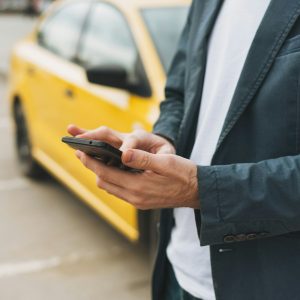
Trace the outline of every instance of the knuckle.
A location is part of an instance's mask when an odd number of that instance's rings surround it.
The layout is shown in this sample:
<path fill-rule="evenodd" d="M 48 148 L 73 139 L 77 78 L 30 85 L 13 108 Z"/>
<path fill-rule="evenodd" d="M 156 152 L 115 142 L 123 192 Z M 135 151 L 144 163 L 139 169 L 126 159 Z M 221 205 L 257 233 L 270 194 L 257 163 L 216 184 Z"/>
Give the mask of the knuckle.
<path fill-rule="evenodd" d="M 140 197 L 136 194 L 132 193 L 131 200 L 130 202 L 132 202 L 130 203 L 136 207 L 141 205 Z"/>
<path fill-rule="evenodd" d="M 174 147 L 174 145 L 173 147 L 170 143 L 169 146 L 167 143 L 166 150 L 167 148 L 167 153 L 174 154 L 175 156 L 176 151 Z"/>
<path fill-rule="evenodd" d="M 108 130 L 108 127 L 104 125 L 103 125 L 99 127 L 99 130 L 104 131 Z"/>
<path fill-rule="evenodd" d="M 132 200 L 133 205 L 137 208 L 142 210 L 146 209 L 146 197 L 144 195 L 138 194 L 140 195 L 135 195 Z"/>
<path fill-rule="evenodd" d="M 131 190 L 132 194 L 135 196 L 139 196 L 142 190 L 141 189 L 140 185 L 136 185 L 132 187 Z"/>
<path fill-rule="evenodd" d="M 151 166 L 151 160 L 149 155 L 143 155 L 141 161 L 141 163 L 142 167 L 147 168 Z"/>
<path fill-rule="evenodd" d="M 86 155 L 84 155 L 81 157 L 81 161 L 83 165 L 87 168 L 88 168 L 88 164 Z"/>
<path fill-rule="evenodd" d="M 135 148 L 138 143 L 138 139 L 137 138 L 134 134 L 129 134 L 131 135 L 126 136 L 124 140 L 123 141 L 122 147 L 123 151 L 130 148 Z"/>
<path fill-rule="evenodd" d="M 132 135 L 138 135 L 140 131 L 140 129 L 134 129 L 131 134 Z"/>
<path fill-rule="evenodd" d="M 101 190 L 104 186 L 104 181 L 99 177 L 97 177 L 97 187 L 101 188 Z"/>
<path fill-rule="evenodd" d="M 109 179 L 108 175 L 103 172 L 100 171 L 98 167 L 97 172 L 97 174 L 100 179 L 104 182 L 108 182 Z"/>
<path fill-rule="evenodd" d="M 173 155 L 168 155 L 168 157 L 166 159 L 166 163 L 168 167 L 174 167 L 176 163 L 176 157 Z"/>
<path fill-rule="evenodd" d="M 145 195 L 140 195 L 139 198 L 140 203 L 144 205 L 146 203 L 146 199 L 147 199 Z"/>
<path fill-rule="evenodd" d="M 107 178 L 104 176 L 102 176 L 104 175 L 99 172 L 98 171 L 96 175 L 98 176 L 102 183 L 107 182 Z"/>
<path fill-rule="evenodd" d="M 99 127 L 99 132 L 104 135 L 108 135 L 110 133 L 110 129 L 106 126 L 103 126 Z"/>
<path fill-rule="evenodd" d="M 140 136 L 144 135 L 146 131 L 142 129 L 136 129 L 133 131 L 133 135 Z"/>
<path fill-rule="evenodd" d="M 132 135 L 127 136 L 125 140 L 125 142 L 129 144 L 130 143 L 136 142 L 138 139 L 136 135 L 134 134 L 130 134 Z"/>

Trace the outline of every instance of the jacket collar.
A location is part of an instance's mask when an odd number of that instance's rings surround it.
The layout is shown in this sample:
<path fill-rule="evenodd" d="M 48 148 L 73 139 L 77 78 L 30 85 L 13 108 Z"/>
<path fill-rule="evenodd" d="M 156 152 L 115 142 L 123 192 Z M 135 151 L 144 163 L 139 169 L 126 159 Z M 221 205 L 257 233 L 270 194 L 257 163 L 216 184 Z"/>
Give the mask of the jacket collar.
<path fill-rule="evenodd" d="M 234 94 L 218 143 L 217 147 L 217 151 L 224 140 L 246 108 L 254 97 L 261 86 L 275 60 L 276 56 L 288 35 L 290 31 L 300 14 L 300 0 L 286 1 L 288 0 L 272 0 L 253 41 Z"/>

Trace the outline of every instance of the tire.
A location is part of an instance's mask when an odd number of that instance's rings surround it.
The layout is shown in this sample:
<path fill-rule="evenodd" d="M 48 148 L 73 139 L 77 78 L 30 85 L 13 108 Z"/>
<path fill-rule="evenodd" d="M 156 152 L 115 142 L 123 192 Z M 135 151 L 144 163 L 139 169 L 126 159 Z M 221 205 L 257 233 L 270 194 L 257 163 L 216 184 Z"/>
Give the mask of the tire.
<path fill-rule="evenodd" d="M 15 134 L 15 147 L 22 174 L 28 177 L 36 179 L 40 179 L 45 177 L 46 173 L 44 169 L 34 160 L 31 149 L 32 149 L 24 111 L 20 103 L 16 103 L 14 107 Z"/>

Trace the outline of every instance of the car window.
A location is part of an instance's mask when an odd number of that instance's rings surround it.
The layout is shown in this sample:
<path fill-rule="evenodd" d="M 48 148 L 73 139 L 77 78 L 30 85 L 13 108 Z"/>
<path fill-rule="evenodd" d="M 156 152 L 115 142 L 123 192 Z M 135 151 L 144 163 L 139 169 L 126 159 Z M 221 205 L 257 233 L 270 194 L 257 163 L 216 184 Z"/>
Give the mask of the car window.
<path fill-rule="evenodd" d="M 118 10 L 109 4 L 101 3 L 96 3 L 92 9 L 87 22 L 85 34 L 84 34 L 78 55 L 79 62 L 86 68 L 114 65 L 123 67 L 128 72 L 129 80 L 133 81 L 136 76 L 136 72 L 137 66 L 140 62 L 138 58 L 138 52 L 129 27 L 125 18 Z"/>
<path fill-rule="evenodd" d="M 165 70 L 166 71 L 169 69 L 171 62 L 176 50 L 180 35 L 187 17 L 188 11 L 188 7 L 183 6 L 181 7 L 172 7 L 150 8 L 142 10 L 142 16 L 143 16 L 149 31 L 151 35 Z"/>
<path fill-rule="evenodd" d="M 48 18 L 42 25 L 38 35 L 39 44 L 49 50 L 66 59 L 71 60 L 75 57 L 78 45 L 79 40 L 84 22 L 90 7 L 89 3 L 80 2 L 76 2 L 65 6 L 53 15 Z"/>

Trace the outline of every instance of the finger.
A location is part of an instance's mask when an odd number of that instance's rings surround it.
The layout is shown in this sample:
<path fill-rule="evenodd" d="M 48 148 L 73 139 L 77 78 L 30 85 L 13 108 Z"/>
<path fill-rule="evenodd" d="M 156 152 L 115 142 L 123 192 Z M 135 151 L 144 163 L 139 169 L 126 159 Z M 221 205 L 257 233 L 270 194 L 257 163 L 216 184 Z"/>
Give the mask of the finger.
<path fill-rule="evenodd" d="M 155 153 L 158 154 L 175 154 L 176 151 L 175 150 L 174 146 L 167 144 L 165 145 L 164 145 Z"/>
<path fill-rule="evenodd" d="M 99 177 L 97 177 L 97 186 L 101 189 L 105 190 L 106 192 L 119 198 L 127 202 L 133 202 L 134 197 L 125 189 L 111 183 L 105 181 Z"/>
<path fill-rule="evenodd" d="M 110 128 L 103 126 L 101 127 L 93 130 L 87 131 L 77 137 L 81 138 L 97 140 L 99 140 L 108 143 L 113 146 L 117 148 L 120 148 L 122 144 L 124 138 L 124 134 L 121 133 Z"/>
<path fill-rule="evenodd" d="M 106 182 L 125 188 L 129 190 L 133 190 L 136 186 L 137 182 L 137 176 L 141 176 L 143 174 L 136 174 L 125 171 L 106 165 L 98 160 L 91 157 L 80 151 L 76 151 L 76 155 L 81 161 L 85 167 L 89 169 Z"/>
<path fill-rule="evenodd" d="M 71 124 L 67 127 L 67 132 L 73 136 L 74 136 L 74 137 L 78 135 L 83 134 L 87 131 L 86 130 L 78 127 L 78 126 Z"/>
<path fill-rule="evenodd" d="M 81 151 L 77 150 L 75 153 L 78 158 L 79 158 L 83 165 L 94 173 L 98 176 L 103 172 L 104 174 L 104 164 L 98 160 L 93 158 Z"/>
<path fill-rule="evenodd" d="M 158 154 L 154 154 L 140 150 L 135 149 L 135 150 L 131 149 L 124 152 L 122 156 L 122 160 L 124 164 L 128 166 L 133 168 L 145 170 L 149 170 L 155 172 L 159 174 L 169 174 L 169 169 L 171 168 L 172 164 L 175 159 L 173 155 Z"/>
<path fill-rule="evenodd" d="M 124 152 L 125 151 L 129 149 L 135 149 L 140 147 L 138 147 L 139 143 L 139 140 L 137 136 L 133 135 L 130 135 L 126 137 L 123 142 L 122 147 L 121 145 L 120 150 Z"/>

